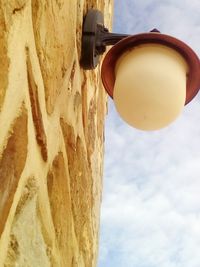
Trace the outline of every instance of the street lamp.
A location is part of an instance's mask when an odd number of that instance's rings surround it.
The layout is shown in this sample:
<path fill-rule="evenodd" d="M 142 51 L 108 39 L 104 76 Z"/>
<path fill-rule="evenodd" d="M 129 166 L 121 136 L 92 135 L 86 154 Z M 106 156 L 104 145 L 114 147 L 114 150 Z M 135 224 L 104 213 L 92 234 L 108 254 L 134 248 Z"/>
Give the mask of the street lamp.
<path fill-rule="evenodd" d="M 171 36 L 162 34 L 155 29 L 148 33 L 144 33 L 135 35 L 127 35 L 111 33 L 104 27 L 103 15 L 100 11 L 92 9 L 88 11 L 84 21 L 82 40 L 81 66 L 85 69 L 94 69 L 97 65 L 99 61 L 99 56 L 105 52 L 107 45 L 113 45 L 106 55 L 102 64 L 101 74 L 103 84 L 107 92 L 114 101 L 117 110 L 121 117 L 129 124 L 136 128 L 143 130 L 155 130 L 160 129 L 168 125 L 177 118 L 184 106 L 192 100 L 198 92 L 200 88 L 200 60 L 193 50 L 187 45 L 181 41 Z"/>

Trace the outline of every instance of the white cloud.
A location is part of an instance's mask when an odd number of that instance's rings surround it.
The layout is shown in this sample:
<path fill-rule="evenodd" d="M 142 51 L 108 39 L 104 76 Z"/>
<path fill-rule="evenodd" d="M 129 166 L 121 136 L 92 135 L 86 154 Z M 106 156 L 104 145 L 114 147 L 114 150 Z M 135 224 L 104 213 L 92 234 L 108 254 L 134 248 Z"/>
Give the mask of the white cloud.
<path fill-rule="evenodd" d="M 117 266 L 152 266 L 156 267 L 165 266 L 169 267 L 176 266 L 189 267 L 187 266 L 200 266 L 200 260 L 198 257 L 198 252 L 200 240 L 200 212 L 199 181 L 198 177 L 192 177 L 183 175 L 184 169 L 191 168 L 196 167 L 195 162 L 189 166 L 181 166 L 183 170 L 172 171 L 172 173 L 167 171 L 165 175 L 160 174 L 160 176 L 151 177 L 151 182 L 144 183 L 140 189 L 134 181 L 128 183 L 124 181 L 123 177 L 115 176 L 116 182 L 113 181 L 112 188 L 109 192 L 105 193 L 102 212 L 102 230 L 104 250 L 107 248 L 107 260 L 109 263 L 109 257 L 110 251 L 115 251 L 115 257 L 120 259 L 125 265 L 114 265 Z M 193 265 L 194 257 L 198 264 Z M 114 266 L 111 261 L 109 266 Z M 120 183 L 117 179 L 121 179 Z"/>
<path fill-rule="evenodd" d="M 102 266 L 107 267 L 139 266 L 158 267 L 162 266 L 171 267 L 177 266 L 186 267 L 200 267 L 200 257 L 198 257 L 198 249 L 200 241 L 200 163 L 200 138 L 200 126 L 198 126 L 200 105 L 198 101 L 194 101 L 193 108 L 188 108 L 176 123 L 166 129 L 157 132 L 147 133 L 132 129 L 122 122 L 120 124 L 113 110 L 107 123 L 106 144 L 106 154 L 102 219 L 102 230 L 101 235 L 104 254 L 101 259 Z M 114 259 L 110 258 L 110 254 L 115 254 Z M 110 263 L 105 266 L 106 262 Z"/>
<path fill-rule="evenodd" d="M 106 145 L 104 187 L 101 226 L 100 267 L 200 267 L 199 251 L 200 243 L 200 120 L 200 99 L 198 95 L 191 104 L 185 107 L 185 110 L 178 120 L 166 129 L 154 132 L 144 132 L 131 128 L 118 117 L 112 104 L 109 104 L 109 113 L 106 126 Z M 115 31 L 134 33 L 148 30 L 156 27 L 166 34 L 172 34 L 185 41 L 200 53 L 200 0 L 155 0 L 127 1 L 115 0 L 116 4 L 115 17 Z"/>
<path fill-rule="evenodd" d="M 156 28 L 160 29 L 163 33 L 170 34 L 182 39 L 192 46 L 196 50 L 200 52 L 199 40 L 200 30 L 199 15 L 200 5 L 200 1 L 196 0 L 140 0 L 142 1 L 134 0 L 127 0 L 125 1 L 115 0 L 115 6 L 114 27 L 115 31 L 126 32 L 132 34 L 141 32 L 148 31 L 156 27 Z"/>

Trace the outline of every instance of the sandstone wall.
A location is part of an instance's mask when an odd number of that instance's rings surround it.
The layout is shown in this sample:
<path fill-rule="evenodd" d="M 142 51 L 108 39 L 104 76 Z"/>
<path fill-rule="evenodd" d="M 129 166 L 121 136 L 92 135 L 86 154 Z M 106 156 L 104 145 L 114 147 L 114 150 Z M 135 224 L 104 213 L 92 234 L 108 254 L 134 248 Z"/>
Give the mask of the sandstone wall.
<path fill-rule="evenodd" d="M 0 0 L 0 266 L 9 267 L 45 267 L 49 266 L 76 267 L 85 267 L 96 266 L 98 246 L 99 224 L 99 215 L 102 185 L 102 168 L 104 133 L 104 119 L 106 111 L 106 96 L 101 84 L 99 67 L 94 71 L 81 71 L 79 64 L 82 26 L 83 16 L 89 8 L 98 8 L 104 12 L 107 26 L 111 22 L 112 2 L 107 0 Z"/>

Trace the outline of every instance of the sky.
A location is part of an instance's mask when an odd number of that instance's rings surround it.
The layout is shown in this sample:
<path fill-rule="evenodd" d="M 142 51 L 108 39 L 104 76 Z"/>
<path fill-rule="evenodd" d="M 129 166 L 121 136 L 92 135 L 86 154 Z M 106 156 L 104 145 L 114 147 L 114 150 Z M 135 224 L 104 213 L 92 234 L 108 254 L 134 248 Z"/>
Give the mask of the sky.
<path fill-rule="evenodd" d="M 105 136 L 105 146 L 103 199 L 101 213 L 101 223 L 99 261 L 98 267 L 200 267 L 200 139 L 200 92 L 193 101 L 185 107 L 184 111 L 178 119 L 168 127 L 158 131 L 146 132 L 132 128 L 120 119 L 111 100 L 109 100 L 109 111 L 106 119 Z M 135 34 L 157 28 L 163 33 L 177 37 L 192 47 L 200 57 L 200 0 L 115 0 L 114 11 L 114 23 L 113 28 L 114 32 Z"/>

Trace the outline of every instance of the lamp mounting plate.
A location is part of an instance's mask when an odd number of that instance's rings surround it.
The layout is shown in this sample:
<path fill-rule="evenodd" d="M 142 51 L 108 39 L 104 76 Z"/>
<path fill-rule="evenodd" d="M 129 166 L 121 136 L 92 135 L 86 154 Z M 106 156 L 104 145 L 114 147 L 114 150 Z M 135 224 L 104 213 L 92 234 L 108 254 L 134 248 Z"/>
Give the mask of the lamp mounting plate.
<path fill-rule="evenodd" d="M 82 36 L 82 41 L 81 62 L 81 66 L 85 69 L 93 69 L 98 65 L 99 61 L 99 56 L 105 52 L 105 46 L 98 46 L 97 42 L 99 33 L 103 28 L 104 30 L 104 20 L 102 12 L 92 9 L 88 11 L 84 20 Z"/>

